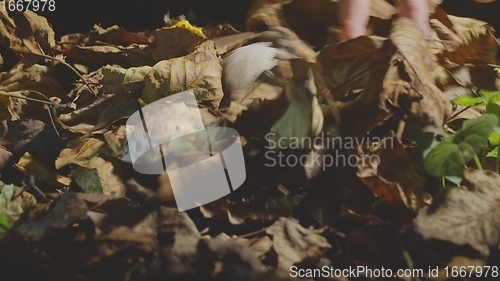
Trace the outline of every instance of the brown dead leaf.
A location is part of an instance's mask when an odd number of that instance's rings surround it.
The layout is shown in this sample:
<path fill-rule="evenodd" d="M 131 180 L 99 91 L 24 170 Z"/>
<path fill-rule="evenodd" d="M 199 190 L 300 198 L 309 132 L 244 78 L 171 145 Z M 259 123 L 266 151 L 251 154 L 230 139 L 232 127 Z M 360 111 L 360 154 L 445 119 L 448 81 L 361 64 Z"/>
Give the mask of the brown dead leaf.
<path fill-rule="evenodd" d="M 217 55 L 213 41 L 206 41 L 195 48 L 193 52 L 187 56 L 158 62 L 145 77 L 145 86 L 142 92 L 141 98 L 145 103 L 150 103 L 171 95 L 191 89 L 193 90 L 198 101 L 210 106 L 212 108 L 217 109 L 223 96 L 221 77 L 222 73 L 222 68 L 220 64 L 220 59 Z"/>
<path fill-rule="evenodd" d="M 93 97 L 73 111 L 59 115 L 59 120 L 66 130 L 80 134 L 92 133 L 96 134 L 104 132 L 106 128 L 115 123 L 128 117 L 134 112 L 139 109 L 139 103 L 129 94 L 105 94 L 99 98 Z"/>
<path fill-rule="evenodd" d="M 287 26 L 285 18 L 283 14 L 282 8 L 284 4 L 292 2 L 291 0 L 265 0 L 261 1 L 257 1 L 251 11 L 249 17 L 246 22 L 246 30 L 261 30 L 266 27 Z"/>
<path fill-rule="evenodd" d="M 421 234 L 427 239 L 435 239 L 447 241 L 460 245 L 470 245 L 476 250 L 484 256 L 490 255 L 490 247 L 498 249 L 500 245 L 500 232 L 498 226 L 500 219 L 500 209 L 498 203 L 500 200 L 500 175 L 491 171 L 484 171 L 472 169 L 464 170 L 462 186 L 453 188 L 447 193 L 443 201 L 421 209 L 417 217 L 414 221 L 416 229 Z"/>
<path fill-rule="evenodd" d="M 133 67 L 126 69 L 121 67 L 108 65 L 103 67 L 101 71 L 103 76 L 102 83 L 105 93 L 117 93 L 140 92 L 144 87 L 144 80 L 146 75 L 150 72 L 152 67 L 148 66 L 137 67 Z"/>
<path fill-rule="evenodd" d="M 35 119 L 50 123 L 51 119 L 49 114 L 47 105 L 37 102 L 24 99 L 24 97 L 33 98 L 38 100 L 49 101 L 49 97 L 63 97 L 66 93 L 62 86 L 56 78 L 53 71 L 45 66 L 35 64 L 28 67 L 24 63 L 20 63 L 7 72 L 0 73 L 0 91 L 10 95 L 18 96 L 20 98 L 10 97 L 4 95 L 0 96 L 0 119 Z"/>
<path fill-rule="evenodd" d="M 152 34 L 153 39 L 151 44 L 146 51 L 151 54 L 155 61 L 167 60 L 188 55 L 190 50 L 195 46 L 206 39 L 205 35 L 195 32 L 190 28 L 191 26 L 188 21 L 185 20 L 171 27 L 165 27 L 157 30 Z"/>
<path fill-rule="evenodd" d="M 53 128 L 40 121 L 27 119 L 29 120 L 18 120 L 14 121 L 6 120 L 0 123 L 0 139 L 2 143 L 2 149 L 0 166 L 0 170 L 14 164 L 27 152 L 40 161 L 49 167 L 54 167 L 54 161 L 64 145 L 55 132 Z M 8 154 L 8 158 L 3 156 Z"/>
<path fill-rule="evenodd" d="M 88 36 L 88 42 L 104 42 L 108 43 L 112 45 L 121 46 L 128 46 L 134 44 L 149 44 L 150 40 L 148 35 L 144 33 L 135 33 L 127 31 L 122 27 L 115 25 L 105 29 L 98 25 L 94 25 L 94 30 L 91 31 Z"/>
<path fill-rule="evenodd" d="M 142 232 L 135 231 L 131 228 L 126 226 L 117 226 L 102 234 L 95 238 L 98 243 L 98 253 L 95 258 L 89 260 L 87 263 L 89 265 L 98 261 L 101 259 L 108 258 L 122 251 L 131 249 L 131 248 L 146 252 L 153 252 L 157 247 L 157 242 L 154 233 Z"/>
<path fill-rule="evenodd" d="M 90 193 L 101 193 L 118 197 L 124 197 L 126 190 L 120 168 L 120 162 L 115 158 L 109 157 L 113 154 L 111 150 L 102 140 L 91 138 L 79 139 L 70 143 L 68 148 L 63 149 L 55 162 L 57 170 L 69 164 L 76 164 L 77 168 L 74 172 L 73 176 L 75 180 L 84 191 Z"/>
<path fill-rule="evenodd" d="M 0 26 L 0 32 L 1 36 L 0 43 L 6 47 L 11 49 L 23 63 L 29 66 L 43 59 L 40 55 L 51 55 L 55 47 L 55 34 L 50 25 L 45 18 L 29 10 L 25 12 L 14 12 L 8 13 L 5 9 L 0 12 L 1 23 Z"/>
<path fill-rule="evenodd" d="M 54 167 L 47 166 L 39 160 L 35 158 L 27 151 L 14 166 L 15 169 L 28 177 L 33 176 L 36 182 L 43 182 L 56 185 L 61 187 L 68 186 L 72 183 L 70 178 L 59 175 Z"/>
<path fill-rule="evenodd" d="M 18 64 L 7 72 L 0 73 L 0 86 L 2 91 L 9 92 L 28 90 L 38 91 L 48 97 L 57 97 L 61 98 L 67 93 L 65 91 L 52 70 L 46 66 L 37 64 L 29 66 L 22 63 Z"/>
<path fill-rule="evenodd" d="M 150 55 L 145 52 L 146 45 L 134 44 L 127 46 L 117 46 L 104 44 L 102 43 L 98 44 L 96 45 L 91 44 L 82 46 L 77 45 L 63 53 L 67 58 L 68 61 L 70 61 L 86 65 L 91 66 L 95 69 L 110 64 L 115 64 L 124 67 L 131 67 L 139 65 L 152 65 L 154 62 Z"/>
<path fill-rule="evenodd" d="M 366 87 L 371 74 L 376 68 L 376 64 L 387 63 L 387 49 L 383 48 L 384 39 L 380 37 L 370 36 L 363 36 L 355 39 L 342 42 L 342 43 L 325 46 L 318 55 L 318 62 L 325 80 L 326 84 L 334 94 L 343 94 L 346 88 L 352 88 L 357 89 Z"/>
<path fill-rule="evenodd" d="M 449 18 L 453 25 L 453 29 L 460 40 L 459 45 L 447 46 L 450 50 L 446 50 L 439 58 L 444 62 L 459 65 L 470 62 L 479 62 L 496 64 L 496 53 L 498 49 L 498 43 L 494 34 L 492 27 L 486 23 L 472 18 L 459 17 L 448 15 Z"/>
<path fill-rule="evenodd" d="M 451 115 L 451 103 L 445 99 L 444 95 L 435 85 L 435 81 L 432 75 L 435 67 L 435 63 L 424 38 L 419 29 L 409 19 L 401 18 L 394 22 L 393 30 L 389 38 L 393 44 L 397 47 L 398 51 L 392 56 L 389 68 L 383 82 L 383 91 L 381 94 L 379 106 L 382 109 L 396 113 L 407 115 L 410 121 L 421 127 L 424 132 L 428 132 L 443 133 L 443 127 L 445 120 Z"/>
<path fill-rule="evenodd" d="M 418 174 L 413 166 L 412 159 L 407 152 L 405 147 L 395 138 L 385 138 L 379 143 L 371 143 L 373 147 L 367 149 L 362 152 L 360 161 L 358 163 L 358 170 L 357 175 L 370 190 L 377 196 L 381 198 L 390 204 L 396 204 L 402 202 L 410 209 L 417 210 L 423 206 L 422 192 L 421 188 L 426 183 L 426 179 Z M 378 159 L 374 163 L 372 159 Z"/>
<path fill-rule="evenodd" d="M 13 227 L 13 231 L 22 237 L 25 241 L 32 242 L 36 242 L 47 239 L 59 239 L 63 236 L 69 239 L 73 239 L 74 232 L 69 230 L 78 230 L 77 226 L 81 223 L 88 221 L 87 212 L 88 208 L 84 201 L 79 198 L 75 193 L 65 193 L 58 200 L 54 202 L 52 208 L 46 208 L 42 206 L 30 209 L 28 216 L 23 216 L 21 220 Z"/>
<path fill-rule="evenodd" d="M 325 250 L 332 247 L 324 237 L 320 235 L 321 231 L 305 228 L 300 225 L 297 220 L 289 218 L 282 217 L 266 230 L 266 233 L 273 236 L 273 245 L 274 249 L 278 255 L 278 268 L 284 270 L 288 270 L 295 264 L 303 261 L 306 259 L 315 259 L 324 254 Z"/>
<path fill-rule="evenodd" d="M 438 81 L 438 87 L 443 90 L 446 97 L 450 101 L 463 96 L 476 96 L 477 91 L 481 89 L 495 91 L 500 89 L 500 76 L 491 65 L 479 64 L 469 64 L 464 64 L 458 67 L 454 67 L 447 70 L 446 75 Z"/>

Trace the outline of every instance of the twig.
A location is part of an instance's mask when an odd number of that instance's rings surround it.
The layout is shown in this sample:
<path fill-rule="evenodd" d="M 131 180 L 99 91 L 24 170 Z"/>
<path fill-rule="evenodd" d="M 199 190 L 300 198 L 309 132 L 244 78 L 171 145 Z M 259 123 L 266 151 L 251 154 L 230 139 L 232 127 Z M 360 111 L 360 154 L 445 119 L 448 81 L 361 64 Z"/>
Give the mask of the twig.
<path fill-rule="evenodd" d="M 38 94 L 48 100 L 48 101 L 28 97 L 24 96 L 19 96 L 15 94 L 6 92 L 2 90 L 0 90 L 0 95 L 9 96 L 7 97 L 29 100 L 35 102 L 44 103 L 42 104 L 49 105 L 49 106 L 48 110 L 52 125 L 55 131 L 59 138 L 61 138 L 60 136 L 60 132 L 59 132 L 55 123 L 54 119 L 56 119 L 58 124 L 63 128 L 66 129 L 66 125 L 65 127 L 59 120 L 56 111 L 55 111 L 57 107 L 66 106 L 68 105 L 66 104 L 61 105 L 61 104 L 50 101 L 50 99 L 42 93 L 32 90 L 26 90 L 26 92 Z M 18 91 L 18 92 L 22 93 L 24 91 Z"/>
<path fill-rule="evenodd" d="M 32 101 L 46 104 L 51 105 L 56 105 L 58 104 L 51 101 L 46 101 L 29 97 L 19 96 L 15 94 L 6 92 L 2 90 L 0 90 L 0 95 L 2 95 L 14 98 L 23 99 Z M 27 90 L 27 91 L 32 92 L 43 95 L 43 94 L 36 91 Z"/>
<path fill-rule="evenodd" d="M 25 54 L 29 54 L 42 57 L 47 59 L 52 60 L 59 62 L 70 69 L 71 70 L 81 79 L 93 94 L 97 96 L 97 93 L 92 89 L 90 85 L 84 78 L 80 73 L 79 71 L 69 64 L 63 59 L 62 59 L 44 54 L 42 54 L 31 52 L 25 52 L 16 50 L 16 52 Z"/>
<path fill-rule="evenodd" d="M 266 228 L 265 228 L 255 231 L 245 234 L 238 236 L 238 238 L 246 238 L 254 236 L 262 233 L 266 231 Z"/>

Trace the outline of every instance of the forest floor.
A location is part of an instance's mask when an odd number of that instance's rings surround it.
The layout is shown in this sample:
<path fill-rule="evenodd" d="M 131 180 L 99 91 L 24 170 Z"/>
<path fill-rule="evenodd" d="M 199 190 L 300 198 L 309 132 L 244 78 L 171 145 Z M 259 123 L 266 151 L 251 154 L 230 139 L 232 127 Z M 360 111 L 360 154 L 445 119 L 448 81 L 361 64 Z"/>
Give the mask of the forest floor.
<path fill-rule="evenodd" d="M 251 8 L 244 32 L 228 24 L 197 26 L 184 17 L 166 17 L 164 27 L 132 33 L 119 26 L 103 27 L 97 25 L 86 34 L 65 34 L 57 38 L 48 20 L 34 12 L 1 11 L 0 44 L 16 56 L 17 63 L 0 74 L 0 279 L 12 280 L 297 280 L 462 280 L 499 278 L 500 252 L 500 86 L 499 43 L 490 24 L 471 18 L 452 16 L 437 6 L 431 20 L 432 36 L 426 39 L 409 19 L 395 17 L 396 9 L 384 0 L 374 0 L 369 27 L 370 35 L 343 42 L 338 42 L 337 2 L 324 0 L 260 1 Z M 220 187 L 208 184 L 215 164 L 194 167 L 185 179 L 200 186 L 176 183 L 172 169 L 147 175 L 137 171 L 142 165 L 166 167 L 166 155 L 175 154 L 190 160 L 192 150 L 201 142 L 195 137 L 181 138 L 180 142 L 169 142 L 169 137 L 201 127 L 234 130 L 243 158 L 246 180 L 229 194 L 217 200 Z M 134 116 L 148 127 L 149 141 L 160 141 L 165 158 L 147 152 L 150 146 L 138 142 L 130 123 Z M 216 200 L 189 210 L 190 198 L 202 193 Z M 163 102 L 179 93 L 189 93 L 197 102 L 183 104 Z M 179 106 L 200 116 L 174 114 Z M 225 166 L 229 181 L 237 165 Z"/>

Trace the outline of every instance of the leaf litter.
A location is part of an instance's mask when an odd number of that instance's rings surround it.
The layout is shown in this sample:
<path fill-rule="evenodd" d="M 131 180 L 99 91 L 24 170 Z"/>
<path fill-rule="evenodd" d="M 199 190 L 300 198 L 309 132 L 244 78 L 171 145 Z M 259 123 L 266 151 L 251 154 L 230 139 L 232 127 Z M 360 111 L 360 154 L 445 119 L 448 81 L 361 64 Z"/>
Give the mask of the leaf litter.
<path fill-rule="evenodd" d="M 20 63 L 0 73 L 0 261 L 2 274 L 20 279 L 71 280 L 290 280 L 290 268 L 346 268 L 353 266 L 424 269 L 449 266 L 498 266 L 500 262 L 499 163 L 498 152 L 500 75 L 498 69 L 498 42 L 490 25 L 481 21 L 447 14 L 432 1 L 432 37 L 426 40 L 408 19 L 393 17 L 397 10 L 384 0 L 373 1 L 370 23 L 372 34 L 340 43 L 335 32 L 338 1 L 261 0 L 250 10 L 244 33 L 228 25 L 197 27 L 184 18 L 168 19 L 165 26 L 152 31 L 130 32 L 118 26 L 104 28 L 96 24 L 88 34 L 64 34 L 58 43 L 48 20 L 32 12 L 16 13 L 1 12 L 0 44 L 14 52 Z M 238 130 L 244 150 L 247 181 L 232 194 L 188 212 L 177 212 L 169 177 L 139 174 L 123 157 L 127 155 L 126 119 L 143 106 L 187 89 L 194 91 L 205 126 L 226 126 Z M 300 165 L 269 165 L 270 155 L 283 155 L 287 159 L 303 159 Z M 358 141 L 329 144 L 329 139 Z M 332 159 L 356 162 L 327 162 Z"/>

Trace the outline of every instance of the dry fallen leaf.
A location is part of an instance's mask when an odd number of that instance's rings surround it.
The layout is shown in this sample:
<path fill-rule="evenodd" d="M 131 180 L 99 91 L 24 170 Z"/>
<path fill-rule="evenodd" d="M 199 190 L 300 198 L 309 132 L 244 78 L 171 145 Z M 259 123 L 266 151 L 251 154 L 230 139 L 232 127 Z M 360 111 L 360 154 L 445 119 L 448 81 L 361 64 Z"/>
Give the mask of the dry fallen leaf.
<path fill-rule="evenodd" d="M 346 91 L 341 88 L 352 88 L 357 89 L 366 87 L 370 77 L 371 73 L 375 70 L 377 65 L 383 63 L 387 63 L 387 52 L 386 48 L 382 48 L 384 41 L 382 37 L 369 36 L 364 36 L 336 44 L 328 45 L 323 48 L 318 56 L 318 62 L 327 85 L 334 94 L 338 93 L 342 94 Z"/>
<path fill-rule="evenodd" d="M 51 209 L 46 206 L 40 206 L 37 208 L 30 208 L 29 216 L 25 216 L 13 227 L 13 231 L 26 241 L 33 242 L 37 242 L 41 240 L 56 239 L 60 239 L 63 237 L 70 239 L 74 239 L 73 235 L 76 235 L 70 229 L 77 230 L 80 222 L 83 226 L 85 221 L 88 221 L 87 210 L 87 204 L 74 193 L 65 193 L 58 200 L 54 202 L 54 206 Z"/>
<path fill-rule="evenodd" d="M 156 30 L 153 34 L 153 39 L 151 44 L 147 50 L 156 61 L 161 61 L 188 55 L 192 47 L 206 39 L 206 37 L 200 29 L 192 26 L 187 20 L 183 20 L 170 27 L 166 27 Z"/>
<path fill-rule="evenodd" d="M 500 246 L 500 232 L 498 226 L 500 222 L 500 208 L 498 204 L 500 200 L 500 175 L 490 171 L 484 171 L 472 169 L 468 169 L 464 171 L 462 185 L 461 187 L 456 187 L 449 190 L 442 202 L 437 202 L 430 206 L 422 208 L 414 221 L 416 229 L 421 234 L 427 239 L 435 239 L 447 241 L 460 245 L 469 245 L 484 256 L 490 255 L 490 247 L 498 249 Z"/>
<path fill-rule="evenodd" d="M 273 245 L 274 249 L 278 255 L 278 268 L 287 271 L 293 265 L 310 258 L 314 259 L 319 257 L 323 254 L 325 250 L 331 248 L 331 245 L 327 242 L 326 238 L 320 235 L 313 230 L 302 227 L 296 220 L 282 217 L 266 230 L 266 233 L 273 236 Z"/>
<path fill-rule="evenodd" d="M 425 132 L 443 133 L 443 128 L 445 120 L 451 115 L 451 103 L 445 99 L 444 95 L 437 87 L 433 76 L 432 75 L 436 64 L 423 36 L 419 29 L 409 19 L 401 18 L 394 22 L 393 29 L 389 38 L 396 47 L 398 51 L 392 56 L 389 68 L 383 82 L 383 91 L 381 95 L 379 104 L 380 108 L 398 114 L 407 115 L 409 120 L 421 128 Z"/>
<path fill-rule="evenodd" d="M 454 44 L 446 48 L 452 50 L 446 50 L 440 57 L 444 62 L 459 65 L 470 62 L 496 63 L 496 54 L 499 44 L 495 36 L 494 31 L 490 25 L 482 21 L 470 18 L 459 17 L 448 15 L 449 18 L 453 25 L 453 29 L 460 40 L 459 45 Z"/>
<path fill-rule="evenodd" d="M 6 120 L 0 123 L 0 139 L 2 143 L 0 150 L 2 157 L 0 157 L 0 170 L 14 164 L 27 152 L 40 161 L 48 167 L 54 167 L 54 161 L 63 147 L 63 143 L 54 130 L 54 129 L 41 121 L 27 119 L 29 120 L 20 120 L 12 121 Z M 8 157 L 4 157 L 4 154 L 9 155 Z"/>
<path fill-rule="evenodd" d="M 186 56 L 158 62 L 145 77 L 145 86 L 142 92 L 141 99 L 147 103 L 151 103 L 165 97 L 191 89 L 194 91 L 197 100 L 213 108 L 217 109 L 223 96 L 221 77 L 222 73 L 222 68 L 220 64 L 220 59 L 217 55 L 213 41 L 206 41 L 195 48 L 193 52 Z"/>
<path fill-rule="evenodd" d="M 417 210 L 423 206 L 422 192 L 421 188 L 426 183 L 426 179 L 418 174 L 412 164 L 412 159 L 402 144 L 395 138 L 385 138 L 379 143 L 371 143 L 373 147 L 364 150 L 360 157 L 365 157 L 358 162 L 358 170 L 357 175 L 370 190 L 376 195 L 390 204 L 395 204 L 402 202 L 409 208 L 413 210 Z"/>
<path fill-rule="evenodd" d="M 25 12 L 14 12 L 8 13 L 5 9 L 0 12 L 1 23 L 0 24 L 0 35 L 1 33 L 0 44 L 14 51 L 17 57 L 25 64 L 29 66 L 43 59 L 42 55 L 50 55 L 54 52 L 55 44 L 55 34 L 50 25 L 45 18 L 29 10 Z"/>
<path fill-rule="evenodd" d="M 64 148 L 55 163 L 57 169 L 70 164 L 76 164 L 77 168 L 74 172 L 73 176 L 75 180 L 84 191 L 90 193 L 101 193 L 118 197 L 124 197 L 126 189 L 120 169 L 120 163 L 118 159 L 110 157 L 113 154 L 111 150 L 103 141 L 93 138 L 79 139 L 69 144 L 69 148 Z"/>
<path fill-rule="evenodd" d="M 106 93 L 117 93 L 140 92 L 144 87 L 144 81 L 145 77 L 151 69 L 151 66 L 134 67 L 126 69 L 121 67 L 108 65 L 102 68 L 102 76 L 103 74 L 102 84 Z"/>

